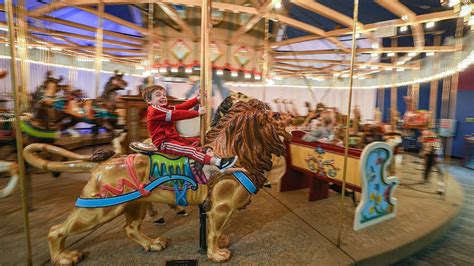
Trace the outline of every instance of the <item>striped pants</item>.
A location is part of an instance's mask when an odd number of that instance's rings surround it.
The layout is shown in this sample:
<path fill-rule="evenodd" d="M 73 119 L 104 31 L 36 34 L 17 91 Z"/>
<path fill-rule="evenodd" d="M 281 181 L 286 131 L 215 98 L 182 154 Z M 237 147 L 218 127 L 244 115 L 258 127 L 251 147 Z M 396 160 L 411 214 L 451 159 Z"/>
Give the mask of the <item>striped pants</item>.
<path fill-rule="evenodd" d="M 202 164 L 207 164 L 207 165 L 211 164 L 211 157 L 207 155 L 202 152 L 200 147 L 198 147 L 199 142 L 199 138 L 180 138 L 180 139 L 168 141 L 163 142 L 159 147 L 160 152 L 173 155 L 184 156 L 193 159 L 198 162 Z"/>

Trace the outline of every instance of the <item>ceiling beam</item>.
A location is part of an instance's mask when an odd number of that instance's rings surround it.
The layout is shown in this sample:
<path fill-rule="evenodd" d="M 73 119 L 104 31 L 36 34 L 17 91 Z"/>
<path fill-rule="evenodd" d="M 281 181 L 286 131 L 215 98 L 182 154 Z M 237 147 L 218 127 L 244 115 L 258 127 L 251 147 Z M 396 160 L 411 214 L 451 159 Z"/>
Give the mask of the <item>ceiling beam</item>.
<path fill-rule="evenodd" d="M 355 51 L 358 53 L 391 53 L 389 52 L 398 53 L 421 52 L 455 52 L 456 50 L 454 46 L 426 46 L 420 49 L 420 50 L 414 47 L 383 47 L 378 49 L 366 48 L 359 48 Z M 283 56 L 313 55 L 326 54 L 346 54 L 338 49 L 326 49 L 324 50 L 317 50 L 295 51 L 275 51 L 270 53 L 277 58 Z"/>
<path fill-rule="evenodd" d="M 262 17 L 261 15 L 254 15 L 254 16 L 250 18 L 248 22 L 244 25 L 243 25 L 234 33 L 232 37 L 229 41 L 229 43 L 233 43 L 242 35 L 249 31 L 255 25 L 259 22 Z M 258 8 L 258 12 L 261 14 L 264 14 L 270 11 L 274 6 L 273 0 L 267 0 L 265 4 Z"/>
<path fill-rule="evenodd" d="M 61 8 L 64 7 L 70 6 L 70 3 L 67 3 L 67 1 L 57 1 L 50 4 L 47 4 L 28 11 L 27 16 L 32 17 L 36 17 L 41 16 L 48 13 Z"/>
<path fill-rule="evenodd" d="M 37 19 L 47 21 L 64 25 L 92 32 L 96 32 L 98 30 L 94 27 L 88 26 L 86 25 L 73 22 L 61 19 L 59 19 L 47 16 L 48 17 L 35 17 L 35 19 Z M 142 38 L 138 37 L 129 36 L 129 35 L 111 31 L 105 30 L 104 31 L 104 35 L 106 35 L 137 43 L 138 44 L 142 44 L 142 45 L 146 43 Z"/>
<path fill-rule="evenodd" d="M 137 31 L 144 35 L 148 35 L 149 33 L 148 29 L 144 28 L 133 23 L 107 13 L 104 13 L 102 17 L 103 18 L 129 28 Z M 97 16 L 100 16 L 99 11 L 95 9 L 87 7 L 77 6 L 75 7 L 78 8 L 89 13 L 93 14 Z M 153 36 L 161 40 L 165 39 L 161 36 L 157 34 L 153 33 Z"/>
<path fill-rule="evenodd" d="M 327 35 L 326 31 L 311 25 L 292 18 L 277 14 L 267 14 L 268 17 L 274 20 L 278 20 L 280 22 L 301 30 L 323 37 L 334 44 L 338 47 L 343 51 L 349 53 L 350 51 L 344 44 L 336 38 L 335 37 L 331 37 Z"/>
<path fill-rule="evenodd" d="M 349 28 L 349 29 L 353 29 L 354 20 L 350 17 L 343 14 L 328 7 L 312 0 L 294 0 L 291 2 L 303 8 L 315 13 L 339 23 Z M 373 43 L 378 44 L 379 40 L 373 36 L 372 32 L 366 32 L 366 34 Z M 361 22 L 357 22 L 357 26 L 358 30 L 364 30 L 365 26 Z"/>
<path fill-rule="evenodd" d="M 389 11 L 394 14 L 407 21 L 411 22 L 416 21 L 417 15 L 407 7 L 401 3 L 397 0 L 375 0 L 375 4 L 376 3 Z M 420 48 L 424 47 L 425 43 L 425 39 L 424 32 L 422 24 L 411 24 L 413 34 L 412 34 L 415 48 Z"/>
<path fill-rule="evenodd" d="M 339 23 L 350 28 L 354 27 L 353 26 L 353 19 L 322 4 L 315 2 L 311 0 L 293 0 L 292 3 L 296 4 L 296 5 L 308 10 Z M 359 22 L 357 24 L 358 27 L 363 28 L 363 24 Z"/>
<path fill-rule="evenodd" d="M 177 24 L 180 26 L 184 33 L 185 33 L 195 40 L 197 39 L 197 37 L 192 30 L 185 21 L 182 20 L 174 9 L 174 8 L 170 6 L 171 5 L 165 3 L 157 2 L 157 5 L 162 9 L 164 13 L 168 15 L 169 18 Z"/>
<path fill-rule="evenodd" d="M 416 16 L 416 19 L 412 21 L 405 21 L 401 19 L 397 19 L 379 22 L 365 25 L 365 29 L 361 33 L 369 31 L 374 31 L 378 29 L 382 25 L 390 25 L 393 27 L 409 26 L 413 24 L 419 24 L 428 22 L 433 21 L 435 22 L 445 20 L 454 19 L 460 16 L 452 10 L 448 10 L 444 11 L 427 14 L 421 15 Z M 307 36 L 299 37 L 277 42 L 270 43 L 271 48 L 275 48 L 281 46 L 308 41 L 319 39 L 322 37 L 318 35 L 309 35 Z M 340 29 L 327 32 L 327 36 L 338 37 L 336 36 L 348 35 L 352 33 L 352 30 L 348 28 L 344 29 Z"/>
<path fill-rule="evenodd" d="M 327 36 L 326 32 L 323 30 L 303 22 L 278 14 L 271 14 L 267 13 L 265 16 L 271 19 L 276 20 L 293 27 L 324 37 L 345 51 L 349 52 L 349 51 L 342 42 L 331 36 Z M 261 16 L 262 15 L 257 8 L 225 3 L 213 2 L 212 7 L 216 9 L 230 12 L 245 13 Z M 91 13 L 98 15 L 96 10 L 84 6 L 96 4 L 100 1 L 96 0 L 84 0 L 80 1 L 72 0 L 65 0 L 61 1 L 66 5 L 76 6 L 76 7 Z M 108 14 L 104 14 L 104 18 L 131 28 L 140 32 L 145 35 L 148 33 L 145 29 L 127 21 Z M 194 6 L 199 7 L 202 3 L 198 0 L 162 0 L 158 2 L 178 4 L 188 6 Z M 137 0 L 133 1 L 129 0 L 101 0 L 105 4 L 112 4 L 137 3 L 142 3 L 157 2 L 152 0 Z M 63 6 L 56 5 L 48 9 L 59 8 Z M 34 14 L 42 14 L 39 12 L 34 12 Z"/>
<path fill-rule="evenodd" d="M 274 66 L 277 67 L 281 70 L 289 70 L 291 69 L 286 69 L 281 67 L 287 67 L 296 68 L 296 70 L 292 70 L 290 71 L 306 70 L 313 71 L 311 72 L 318 73 L 325 73 L 323 74 L 333 73 L 333 71 L 327 70 L 328 66 L 320 67 L 306 66 L 296 65 L 283 63 L 279 63 Z"/>
<path fill-rule="evenodd" d="M 350 64 L 350 60 L 333 60 L 313 59 L 279 59 L 274 61 L 277 63 L 292 63 L 290 62 L 299 63 L 316 63 L 323 64 L 344 65 L 348 65 Z M 399 65 L 388 63 L 363 62 L 356 62 L 353 64 L 357 65 L 362 66 L 360 65 L 369 66 L 374 66 L 386 68 L 388 67 L 397 68 L 411 69 L 415 69 L 419 68 L 413 65 Z"/>
<path fill-rule="evenodd" d="M 47 34 L 53 36 L 62 37 L 64 36 L 74 38 L 91 41 L 96 41 L 96 38 L 91 36 L 87 36 L 83 35 L 60 31 L 57 31 L 39 28 L 31 26 L 28 26 L 28 27 L 27 31 Z M 113 40 L 103 39 L 103 42 L 109 44 L 123 46 L 137 49 L 141 49 L 143 47 L 140 45 L 134 44 L 117 41 Z M 2 26 L 6 26 L 6 22 L 0 22 L 1 27 Z"/>
<path fill-rule="evenodd" d="M 138 4 L 155 3 L 159 2 L 164 3 L 174 4 L 192 7 L 201 7 L 201 0 L 101 0 L 105 5 L 120 4 Z M 77 6 L 75 7 L 84 6 L 97 5 L 99 2 L 99 0 L 60 0 L 62 1 L 40 7 L 30 11 L 36 16 L 42 15 L 47 12 L 60 8 L 64 6 Z M 229 12 L 247 13 L 255 15 L 259 14 L 257 9 L 253 7 L 248 7 L 240 5 L 231 4 L 218 2 L 212 2 L 212 8 L 218 9 Z"/>

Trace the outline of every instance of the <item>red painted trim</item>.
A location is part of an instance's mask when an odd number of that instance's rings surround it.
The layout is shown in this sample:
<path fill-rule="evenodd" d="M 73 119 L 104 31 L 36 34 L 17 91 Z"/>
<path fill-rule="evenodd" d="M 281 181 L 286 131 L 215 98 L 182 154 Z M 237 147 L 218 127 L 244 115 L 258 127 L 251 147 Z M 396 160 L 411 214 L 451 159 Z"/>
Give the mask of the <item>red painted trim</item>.
<path fill-rule="evenodd" d="M 295 137 L 293 137 L 292 142 L 291 140 L 290 144 L 296 144 L 299 146 L 309 147 L 312 148 L 321 147 L 323 150 L 332 152 L 337 154 L 344 155 L 344 147 L 339 146 L 332 144 L 317 142 L 307 142 Z M 359 149 L 349 148 L 348 152 L 348 156 L 354 158 L 360 158 L 362 152 L 363 151 Z"/>
<path fill-rule="evenodd" d="M 322 149 L 326 150 L 342 155 L 344 155 L 344 147 L 339 146 L 332 144 L 317 142 L 307 142 L 301 139 L 306 133 L 306 132 L 300 130 L 296 130 L 291 132 L 291 133 L 293 137 L 292 142 L 295 143 L 308 147 L 316 147 L 320 146 Z M 349 148 L 348 155 L 351 157 L 356 158 L 360 158 L 362 151 L 361 149 Z"/>

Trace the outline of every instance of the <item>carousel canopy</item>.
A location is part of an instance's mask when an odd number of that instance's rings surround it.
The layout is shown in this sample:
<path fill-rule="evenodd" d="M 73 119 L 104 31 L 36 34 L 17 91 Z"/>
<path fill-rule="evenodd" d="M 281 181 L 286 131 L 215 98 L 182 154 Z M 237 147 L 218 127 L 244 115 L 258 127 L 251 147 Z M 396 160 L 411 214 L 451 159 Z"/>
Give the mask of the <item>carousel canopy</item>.
<path fill-rule="evenodd" d="M 212 39 L 211 55 L 214 67 L 218 70 L 240 71 L 257 79 L 263 74 L 263 55 L 268 52 L 269 76 L 310 78 L 320 81 L 348 76 L 350 64 L 350 54 L 352 35 L 354 2 L 345 0 L 324 0 L 320 1 L 304 0 L 283 1 L 279 0 L 212 1 Z M 24 16 L 27 22 L 26 37 L 29 48 L 50 49 L 78 57 L 95 58 L 96 36 L 99 21 L 97 17 L 102 17 L 103 39 L 103 56 L 109 60 L 141 65 L 150 65 L 154 69 L 138 68 L 144 70 L 165 73 L 165 69 L 171 70 L 171 74 L 199 65 L 200 0 L 175 0 L 153 1 L 102 0 L 105 6 L 103 13 L 98 7 L 99 0 L 71 0 L 55 1 L 39 0 L 35 1 L 16 1 L 17 16 Z M 472 10 L 471 4 L 463 4 L 458 1 L 432 0 L 411 1 L 407 0 L 381 0 L 371 1 L 361 0 L 359 6 L 359 17 L 357 25 L 357 57 L 355 63 L 355 74 L 362 79 L 372 78 L 383 71 L 418 70 L 424 66 L 418 60 L 435 55 L 451 54 L 466 49 L 452 41 L 459 23 L 462 32 L 467 30 L 474 21 L 470 18 Z M 0 16 L 1 23 L 5 32 L 5 16 Z M 269 41 L 267 46 L 264 39 L 267 35 Z M 229 78 L 238 76 L 229 74 Z M 264 20 L 268 20 L 267 28 Z"/>

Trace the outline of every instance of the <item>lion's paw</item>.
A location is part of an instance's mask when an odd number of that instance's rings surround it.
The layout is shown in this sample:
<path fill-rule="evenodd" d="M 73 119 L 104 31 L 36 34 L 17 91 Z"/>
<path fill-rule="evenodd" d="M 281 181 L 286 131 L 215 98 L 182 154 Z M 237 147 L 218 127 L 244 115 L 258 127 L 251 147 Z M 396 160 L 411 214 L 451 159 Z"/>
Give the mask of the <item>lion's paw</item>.
<path fill-rule="evenodd" d="M 81 252 L 72 250 L 74 251 L 64 251 L 54 260 L 53 264 L 58 265 L 71 265 L 76 264 L 80 261 L 81 261 L 83 256 Z"/>
<path fill-rule="evenodd" d="M 231 255 L 231 251 L 229 249 L 225 248 L 221 249 L 217 249 L 217 251 L 213 253 L 208 252 L 207 256 L 209 257 L 207 258 L 213 262 L 217 262 L 219 263 L 221 262 L 225 262 L 229 260 Z"/>
<path fill-rule="evenodd" d="M 219 237 L 218 244 L 219 248 L 225 248 L 229 247 L 230 243 L 230 238 L 226 235 L 222 235 Z"/>
<path fill-rule="evenodd" d="M 164 238 L 156 237 L 158 238 L 153 239 L 150 244 L 150 251 L 160 251 L 164 249 L 168 246 L 168 240 Z"/>

